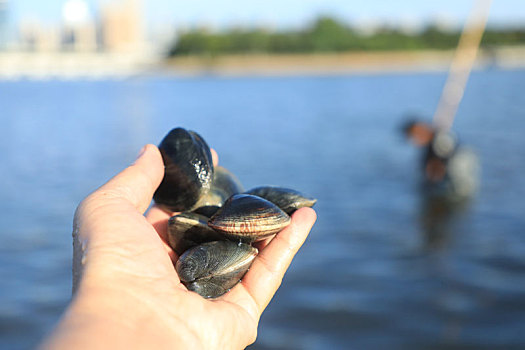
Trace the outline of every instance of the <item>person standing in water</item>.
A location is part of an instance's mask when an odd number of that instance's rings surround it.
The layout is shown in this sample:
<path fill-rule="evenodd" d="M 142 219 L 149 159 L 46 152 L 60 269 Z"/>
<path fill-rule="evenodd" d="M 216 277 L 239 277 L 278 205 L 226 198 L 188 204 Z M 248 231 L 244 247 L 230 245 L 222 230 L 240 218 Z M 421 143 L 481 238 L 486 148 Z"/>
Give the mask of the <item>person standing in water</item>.
<path fill-rule="evenodd" d="M 421 166 L 422 184 L 419 209 L 419 219 L 423 242 L 423 247 L 426 251 L 437 252 L 447 248 L 453 240 L 460 219 L 468 208 L 470 200 L 474 195 L 478 187 L 479 179 L 479 165 L 477 156 L 473 151 L 459 144 L 457 136 L 449 131 L 440 130 L 428 123 L 413 119 L 403 124 L 403 132 L 407 139 L 422 149 Z"/>
<path fill-rule="evenodd" d="M 457 137 L 453 132 L 449 131 L 440 130 L 429 124 L 419 120 L 410 120 L 404 124 L 403 129 L 404 135 L 416 146 L 423 148 L 423 152 L 421 164 L 424 186 L 424 190 L 430 195 L 443 196 L 452 199 L 458 199 L 470 197 L 476 192 L 479 184 L 479 163 L 477 155 L 471 150 L 460 145 Z"/>

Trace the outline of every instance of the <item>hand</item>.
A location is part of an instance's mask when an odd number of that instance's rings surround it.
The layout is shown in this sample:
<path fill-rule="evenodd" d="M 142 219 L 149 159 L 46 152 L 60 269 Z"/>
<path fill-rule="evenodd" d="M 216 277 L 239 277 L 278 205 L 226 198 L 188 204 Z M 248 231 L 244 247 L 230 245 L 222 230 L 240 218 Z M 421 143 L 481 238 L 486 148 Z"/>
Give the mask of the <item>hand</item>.
<path fill-rule="evenodd" d="M 316 218 L 315 212 L 307 207 L 294 212 L 291 224 L 272 239 L 260 244 L 260 252 L 242 281 L 226 294 L 216 299 L 209 300 L 187 290 L 178 277 L 173 265 L 178 258 L 166 242 L 167 221 L 170 215 L 154 206 L 143 216 L 150 203 L 154 192 L 162 180 L 164 169 L 160 153 L 154 145 L 147 145 L 133 164 L 86 198 L 78 207 L 74 220 L 73 299 L 57 328 L 42 347 L 53 349 L 110 348 L 241 349 L 255 341 L 260 316 L 277 290 L 292 259 L 306 238 Z"/>

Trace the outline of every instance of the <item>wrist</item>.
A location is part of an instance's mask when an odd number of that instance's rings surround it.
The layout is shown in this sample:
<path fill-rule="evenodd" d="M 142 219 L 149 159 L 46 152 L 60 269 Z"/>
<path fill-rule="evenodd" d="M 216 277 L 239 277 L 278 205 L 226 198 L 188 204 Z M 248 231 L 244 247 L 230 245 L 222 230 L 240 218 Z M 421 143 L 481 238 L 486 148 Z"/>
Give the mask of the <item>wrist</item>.
<path fill-rule="evenodd" d="M 70 306 L 60 321 L 52 337 L 43 345 L 43 349 L 70 349 L 73 343 L 77 349 L 108 348 L 165 348 L 169 347 L 174 348 L 183 348 L 200 349 L 201 345 L 184 323 L 173 317 L 166 317 L 166 310 L 159 309 L 154 305 L 149 305 L 148 301 L 124 291 L 108 288 L 98 289 L 81 285 L 73 299 Z"/>

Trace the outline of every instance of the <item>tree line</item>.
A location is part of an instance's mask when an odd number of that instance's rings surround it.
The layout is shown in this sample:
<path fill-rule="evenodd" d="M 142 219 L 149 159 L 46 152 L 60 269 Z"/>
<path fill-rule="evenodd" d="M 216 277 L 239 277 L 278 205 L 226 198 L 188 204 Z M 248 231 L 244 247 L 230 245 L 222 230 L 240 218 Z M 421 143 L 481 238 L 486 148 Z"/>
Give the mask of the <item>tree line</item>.
<path fill-rule="evenodd" d="M 214 32 L 204 29 L 195 29 L 181 34 L 170 48 L 168 56 L 191 55 L 210 55 L 233 54 L 266 53 L 270 54 L 289 53 L 314 53 L 360 51 L 415 50 L 437 49 L 442 50 L 456 48 L 459 38 L 460 30 L 453 31 L 443 30 L 434 25 L 430 25 L 416 34 L 411 34 L 397 28 L 383 27 L 368 35 L 342 22 L 330 17 L 320 17 L 311 25 L 303 30 L 291 31 L 273 31 L 262 29 L 251 29 L 235 28 L 220 32 Z M 513 29 L 492 29 L 488 28 L 484 33 L 481 45 L 487 47 L 502 45 L 525 45 L 525 28 Z"/>

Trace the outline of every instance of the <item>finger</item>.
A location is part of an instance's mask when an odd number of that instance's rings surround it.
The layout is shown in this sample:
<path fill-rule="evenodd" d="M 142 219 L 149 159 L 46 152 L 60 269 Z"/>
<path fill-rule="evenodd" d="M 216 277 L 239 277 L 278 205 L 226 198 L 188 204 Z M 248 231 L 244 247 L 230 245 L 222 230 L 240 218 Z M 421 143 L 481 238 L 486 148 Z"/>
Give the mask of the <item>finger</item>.
<path fill-rule="evenodd" d="M 260 241 L 255 242 L 254 241 L 253 246 L 258 249 L 258 251 L 262 251 L 273 239 L 276 236 L 274 235 L 271 236 Z"/>
<path fill-rule="evenodd" d="M 270 242 L 259 254 L 254 261 L 248 272 L 244 277 L 241 282 L 247 292 L 256 304 L 256 311 L 253 310 L 253 305 L 249 305 L 248 300 L 241 295 L 232 292 L 232 296 L 237 302 L 244 303 L 243 307 L 249 312 L 257 312 L 259 315 L 251 315 L 258 318 L 268 304 L 280 285 L 283 277 L 293 258 L 305 240 L 316 219 L 316 214 L 314 210 L 310 208 L 303 208 L 298 210 L 293 214 L 291 224 L 273 238 Z M 236 293 L 242 293 L 240 290 Z"/>
<path fill-rule="evenodd" d="M 214 166 L 218 166 L 219 160 L 218 153 L 213 149 L 211 149 L 212 158 L 213 164 Z"/>
<path fill-rule="evenodd" d="M 146 145 L 141 152 L 135 163 L 124 170 L 109 181 L 91 195 L 107 201 L 116 199 L 126 201 L 132 204 L 139 212 L 143 213 L 148 207 L 155 191 L 161 182 L 164 175 L 164 167 L 162 157 L 157 147 L 153 145 Z"/>
<path fill-rule="evenodd" d="M 87 224 L 93 224 L 99 221 L 103 217 L 113 217 L 109 222 L 115 222 L 114 218 L 124 212 L 128 214 L 135 214 L 137 219 L 142 218 L 142 214 L 151 201 L 153 193 L 158 186 L 163 176 L 164 169 L 161 155 L 156 146 L 150 145 L 146 145 L 142 150 L 134 164 L 124 170 L 83 200 L 77 209 L 74 220 L 74 231 L 75 237 L 81 230 L 79 229 Z M 124 222 L 130 224 L 129 219 Z M 89 218 L 91 220 L 83 220 Z"/>

